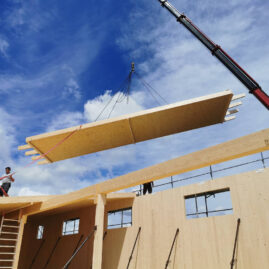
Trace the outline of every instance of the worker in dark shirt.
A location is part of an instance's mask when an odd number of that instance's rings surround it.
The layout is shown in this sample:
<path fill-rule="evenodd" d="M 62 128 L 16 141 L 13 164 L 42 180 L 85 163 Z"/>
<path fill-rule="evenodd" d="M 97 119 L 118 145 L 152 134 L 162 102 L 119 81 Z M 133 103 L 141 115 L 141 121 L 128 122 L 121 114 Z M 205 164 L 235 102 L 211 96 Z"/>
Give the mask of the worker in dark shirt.
<path fill-rule="evenodd" d="M 152 193 L 153 182 L 150 182 L 143 184 L 143 195 L 145 195 L 148 190 L 149 195 L 150 194 Z"/>

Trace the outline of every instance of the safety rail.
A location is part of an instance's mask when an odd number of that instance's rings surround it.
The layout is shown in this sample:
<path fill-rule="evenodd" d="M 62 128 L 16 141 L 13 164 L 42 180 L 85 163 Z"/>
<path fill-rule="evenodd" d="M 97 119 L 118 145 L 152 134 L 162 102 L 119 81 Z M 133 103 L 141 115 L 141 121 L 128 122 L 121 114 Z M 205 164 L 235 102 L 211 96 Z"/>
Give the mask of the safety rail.
<path fill-rule="evenodd" d="M 175 176 L 171 176 L 169 182 L 161 183 L 162 184 L 157 184 L 154 181 L 153 190 L 159 187 L 170 185 L 172 189 L 173 187 L 174 189 L 175 183 L 176 183 L 193 179 L 203 176 L 209 175 L 212 180 L 214 179 L 214 174 L 220 172 L 244 166 L 255 163 L 261 162 L 262 164 L 262 168 L 266 168 L 267 166 L 265 161 L 268 160 L 269 160 L 269 157 L 264 157 L 264 156 L 263 152 L 260 153 L 261 157 L 261 158 L 251 161 L 245 162 L 235 165 L 229 166 L 224 168 L 213 170 L 212 165 L 208 167 L 210 171 L 203 173 L 183 178 L 175 179 Z M 136 193 L 137 196 L 141 196 L 143 193 L 143 185 L 140 185 L 140 187 L 138 190 L 134 190 L 133 193 Z M 162 180 L 164 179 L 159 179 Z"/>

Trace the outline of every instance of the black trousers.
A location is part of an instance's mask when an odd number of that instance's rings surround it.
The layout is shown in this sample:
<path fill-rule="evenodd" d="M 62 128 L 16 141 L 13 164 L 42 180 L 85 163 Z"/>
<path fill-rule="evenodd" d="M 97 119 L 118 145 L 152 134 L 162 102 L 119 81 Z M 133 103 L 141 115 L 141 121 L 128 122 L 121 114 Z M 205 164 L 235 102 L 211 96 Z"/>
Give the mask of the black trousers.
<path fill-rule="evenodd" d="M 149 195 L 150 194 L 152 193 L 152 182 L 147 183 L 143 184 L 143 195 L 145 195 L 148 190 Z"/>
<path fill-rule="evenodd" d="M 11 183 L 3 183 L 1 187 L 3 188 L 6 193 L 8 193 L 9 189 L 11 185 Z M 0 189 L 0 197 L 3 197 L 4 194 L 1 188 Z"/>

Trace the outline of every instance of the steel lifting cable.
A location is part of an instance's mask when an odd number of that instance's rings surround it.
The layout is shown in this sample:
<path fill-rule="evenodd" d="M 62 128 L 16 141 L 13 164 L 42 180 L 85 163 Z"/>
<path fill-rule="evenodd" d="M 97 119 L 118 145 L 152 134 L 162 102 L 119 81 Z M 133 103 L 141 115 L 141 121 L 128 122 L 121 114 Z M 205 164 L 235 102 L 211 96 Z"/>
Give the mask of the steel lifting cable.
<path fill-rule="evenodd" d="M 136 71 L 135 73 L 136 75 L 141 82 L 149 91 L 150 93 L 152 89 L 152 91 L 158 96 L 159 96 L 160 100 L 161 98 L 163 102 L 164 100 L 164 103 L 168 104 L 168 102 L 159 94 L 157 90 L 153 88 L 150 84 L 143 79 L 142 76 L 140 76 Z"/>
<path fill-rule="evenodd" d="M 138 79 L 147 90 L 152 97 L 159 104 L 157 105 L 162 105 L 156 97 L 157 95 L 165 104 L 169 103 L 160 95 L 156 89 L 155 89 L 138 74 L 135 70 L 134 64 L 132 61 L 131 67 L 131 71 L 130 71 L 128 76 L 124 81 L 122 85 L 123 87 L 118 89 L 120 90 L 119 91 L 114 95 L 113 95 L 109 101 L 102 110 L 100 114 L 98 116 L 95 121 L 98 119 L 109 105 L 115 96 L 119 93 L 117 98 L 114 103 L 111 110 L 110 111 L 107 118 L 111 118 L 110 117 L 115 108 L 117 104 L 123 102 L 124 99 L 127 98 L 127 102 L 128 104 L 130 94 L 130 90 L 132 81 L 132 78 L 134 74 L 136 75 Z M 127 82 L 127 86 L 125 90 L 125 85 Z M 121 91 L 122 88 L 123 91 Z"/>
<path fill-rule="evenodd" d="M 97 117 L 94 121 L 95 123 L 98 120 L 108 106 L 119 91 L 121 94 L 121 89 L 124 89 L 124 87 L 126 83 L 126 82 L 130 81 L 128 80 L 129 78 L 129 74 L 128 76 L 123 82 L 118 89 L 120 90 L 110 98 L 110 99 L 101 111 Z M 120 101 L 118 102 L 122 102 L 124 99 L 124 98 Z M 115 104 L 114 105 L 115 107 Z M 111 112 L 110 113 L 111 115 Z"/>
<path fill-rule="evenodd" d="M 95 123 L 97 121 L 107 107 L 110 103 L 114 97 L 116 95 L 113 95 L 104 107 L 101 111 L 97 117 L 94 121 Z"/>
<path fill-rule="evenodd" d="M 132 62 L 131 65 L 131 71 L 130 71 L 128 76 L 126 80 L 125 81 L 127 80 L 127 84 L 126 91 L 124 91 L 124 87 L 122 92 L 120 91 L 118 92 L 120 92 L 118 97 L 112 108 L 112 109 L 109 114 L 108 118 L 110 117 L 115 108 L 117 104 L 122 102 L 125 98 L 126 96 L 127 100 L 127 105 L 129 101 L 129 99 L 130 91 L 132 79 L 132 75 L 133 75 L 135 71 L 134 62 Z M 122 99 L 120 100 L 121 95 L 122 95 Z"/>
<path fill-rule="evenodd" d="M 111 115 L 115 108 L 117 104 L 122 102 L 125 98 L 125 96 L 123 92 L 120 92 L 117 99 L 114 104 L 108 116 L 109 119 Z M 121 95 L 123 95 L 123 98 L 120 100 Z"/>
<path fill-rule="evenodd" d="M 130 92 L 131 84 L 132 80 L 132 76 L 135 72 L 135 65 L 133 61 L 131 64 L 131 70 L 128 77 L 128 81 L 127 94 L 127 104 L 128 104 Z"/>

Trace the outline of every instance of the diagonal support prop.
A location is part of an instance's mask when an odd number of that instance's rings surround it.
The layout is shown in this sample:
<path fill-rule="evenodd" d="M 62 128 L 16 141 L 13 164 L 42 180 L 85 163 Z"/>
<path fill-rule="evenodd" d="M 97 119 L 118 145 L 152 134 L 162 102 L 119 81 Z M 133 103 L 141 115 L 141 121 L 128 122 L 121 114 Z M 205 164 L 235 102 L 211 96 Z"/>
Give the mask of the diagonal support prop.
<path fill-rule="evenodd" d="M 235 239 L 234 243 L 233 254 L 232 259 L 230 265 L 232 266 L 229 268 L 233 269 L 236 259 L 235 258 L 235 254 L 237 247 L 238 243 L 238 239 L 240 224 L 241 221 L 239 217 L 237 221 L 237 226 Z"/>
<path fill-rule="evenodd" d="M 170 262 L 171 255 L 175 244 L 175 242 L 179 233 L 179 228 L 177 228 L 174 238 L 172 245 L 170 249 L 170 251 L 168 257 L 168 258 L 165 265 L 165 269 L 167 269 Z"/>

